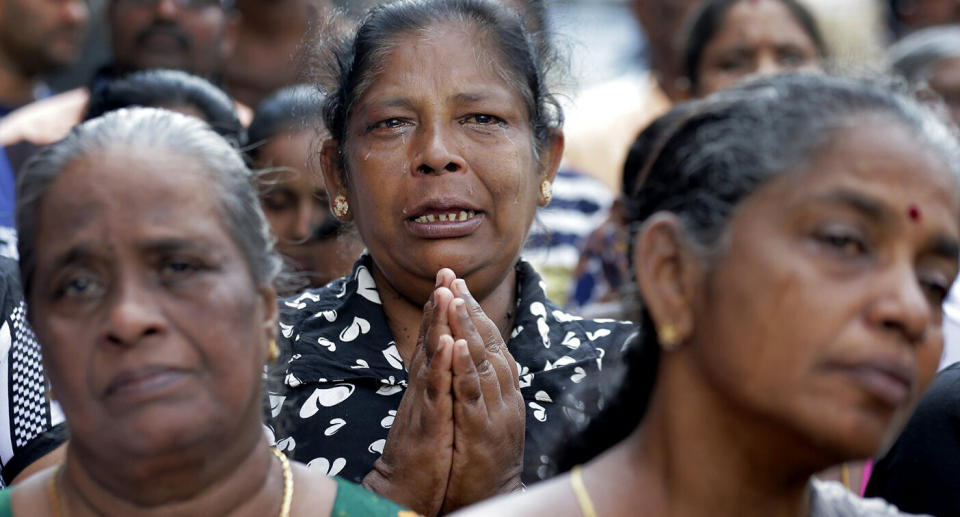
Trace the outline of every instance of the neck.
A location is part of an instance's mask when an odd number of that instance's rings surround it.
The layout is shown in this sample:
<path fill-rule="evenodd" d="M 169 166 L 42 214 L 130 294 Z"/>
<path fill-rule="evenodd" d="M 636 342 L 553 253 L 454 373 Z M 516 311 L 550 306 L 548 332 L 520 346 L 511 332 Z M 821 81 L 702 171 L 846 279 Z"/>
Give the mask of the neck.
<path fill-rule="evenodd" d="M 423 314 L 423 307 L 427 300 L 412 300 L 393 287 L 374 262 L 371 270 L 379 292 L 384 311 L 398 351 L 405 363 L 409 364 L 416 349 L 418 333 Z M 485 293 L 478 290 L 469 277 L 465 279 L 471 292 L 478 301 L 485 313 L 497 326 L 505 342 L 509 341 L 509 336 L 512 329 L 516 296 L 516 269 L 511 267 L 502 280 L 491 290 Z"/>
<path fill-rule="evenodd" d="M 38 76 L 26 73 L 14 59 L 0 48 L 0 104 L 10 107 L 16 107 L 34 101 L 34 92 L 39 82 Z"/>
<path fill-rule="evenodd" d="M 182 516 L 213 515 L 238 516 L 271 515 L 279 511 L 283 488 L 282 469 L 267 445 L 261 430 L 257 429 L 259 436 L 233 447 L 208 443 L 160 457 L 132 460 L 117 452 L 100 461 L 73 440 L 68 444 L 67 457 L 57 487 L 61 509 L 67 509 L 66 514 L 74 516 L 99 515 Z"/>
<path fill-rule="evenodd" d="M 726 515 L 794 517 L 809 514 L 809 479 L 818 469 L 801 467 L 814 453 L 805 442 L 780 426 L 740 410 L 705 382 L 695 366 L 677 357 L 682 351 L 661 359 L 657 385 L 643 424 L 628 438 L 594 463 L 595 476 L 613 479 L 612 472 L 628 473 L 628 478 L 612 484 L 609 490 L 623 493 L 597 494 L 593 500 L 619 501 L 626 508 L 644 508 L 641 514 L 679 516 Z M 595 484 L 590 489 L 605 490 Z"/>

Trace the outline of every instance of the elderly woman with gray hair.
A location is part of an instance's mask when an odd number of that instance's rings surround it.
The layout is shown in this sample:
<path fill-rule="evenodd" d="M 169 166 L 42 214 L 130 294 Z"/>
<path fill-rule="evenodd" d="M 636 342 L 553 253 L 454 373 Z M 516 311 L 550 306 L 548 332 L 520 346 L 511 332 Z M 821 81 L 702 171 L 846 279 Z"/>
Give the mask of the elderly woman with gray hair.
<path fill-rule="evenodd" d="M 201 121 L 162 110 L 140 108 L 118 111 L 78 126 L 66 139 L 47 148 L 29 162 L 19 179 L 17 213 L 22 282 L 30 320 L 42 347 L 46 371 L 72 431 L 63 462 L 0 494 L 0 515 L 84 515 L 396 515 L 400 508 L 347 482 L 334 481 L 291 461 L 269 447 L 261 426 L 261 381 L 264 363 L 276 354 L 276 298 L 272 284 L 280 266 L 248 170 L 238 152 Z"/>

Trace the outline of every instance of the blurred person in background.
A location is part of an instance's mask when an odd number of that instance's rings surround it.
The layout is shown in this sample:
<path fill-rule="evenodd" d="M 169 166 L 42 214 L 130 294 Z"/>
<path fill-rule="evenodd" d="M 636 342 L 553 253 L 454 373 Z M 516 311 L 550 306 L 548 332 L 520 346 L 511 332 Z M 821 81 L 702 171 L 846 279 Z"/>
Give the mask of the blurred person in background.
<path fill-rule="evenodd" d="M 894 39 L 902 37 L 914 31 L 935 26 L 960 23 L 960 0 L 889 0 L 890 10 L 890 27 Z"/>
<path fill-rule="evenodd" d="M 795 0 L 708 0 L 692 16 L 687 31 L 680 64 L 684 84 L 678 88 L 678 97 L 700 97 L 730 87 L 748 77 L 772 75 L 790 71 L 821 71 L 827 51 L 815 20 L 809 11 Z"/>
<path fill-rule="evenodd" d="M 621 183 L 621 172 L 627 152 L 636 135 L 651 121 L 668 110 L 675 95 L 679 69 L 676 63 L 683 23 L 689 13 L 702 0 L 634 0 L 630 5 L 647 38 L 645 49 L 650 72 L 630 73 L 591 88 L 575 97 L 573 104 L 567 111 L 566 142 L 563 165 L 565 169 L 580 171 L 599 179 L 613 192 L 618 191 Z"/>
<path fill-rule="evenodd" d="M 256 111 L 248 132 L 249 143 L 247 155 L 252 167 L 259 171 L 257 183 L 261 205 L 277 241 L 276 246 L 296 276 L 293 288 L 298 290 L 304 287 L 302 280 L 311 288 L 322 287 L 332 280 L 351 273 L 353 262 L 361 255 L 363 245 L 357 233 L 334 216 L 330 209 L 330 198 L 326 191 L 315 153 L 328 136 L 323 125 L 323 96 L 313 87 L 302 85 L 282 89 L 263 101 Z"/>
<path fill-rule="evenodd" d="M 820 71 L 827 54 L 817 23 L 806 7 L 793 0 L 707 0 L 691 13 L 680 49 L 667 69 L 674 71 L 673 94 L 676 99 L 698 98 L 732 86 L 749 77 L 773 75 L 798 70 Z M 619 198 L 612 208 L 610 216 L 587 240 L 576 267 L 567 306 L 572 312 L 591 317 L 624 317 L 622 287 L 629 287 L 629 278 L 624 253 L 628 246 L 628 235 L 623 217 L 624 196 L 634 188 L 631 171 L 644 161 L 652 150 L 658 127 L 649 134 L 641 133 L 628 153 L 622 178 Z"/>
<path fill-rule="evenodd" d="M 329 0 L 236 0 L 236 8 L 240 15 L 235 48 L 227 60 L 224 72 L 224 87 L 235 99 L 253 108 L 257 107 L 263 99 L 284 86 L 290 86 L 306 79 L 298 65 L 303 64 L 304 37 L 315 30 L 327 30 L 326 24 L 330 22 L 332 7 Z"/>
<path fill-rule="evenodd" d="M 0 0 L 0 118 L 14 109 L 48 95 L 50 91 L 42 82 L 43 76 L 51 71 L 70 65 L 76 60 L 83 38 L 89 15 L 88 8 L 84 0 Z"/>
<path fill-rule="evenodd" d="M 88 87 L 82 87 L 27 105 L 0 121 L 0 145 L 5 146 L 12 170 L 17 170 L 32 153 L 36 146 L 49 144 L 65 136 L 70 129 L 80 121 L 88 103 L 91 89 L 97 90 L 117 78 L 136 71 L 157 68 L 177 69 L 206 78 L 216 83 L 220 80 L 226 60 L 234 47 L 236 18 L 229 0 L 110 0 L 107 10 L 107 19 L 110 29 L 113 61 L 98 72 Z M 239 107 L 240 121 L 249 122 L 249 109 Z"/>

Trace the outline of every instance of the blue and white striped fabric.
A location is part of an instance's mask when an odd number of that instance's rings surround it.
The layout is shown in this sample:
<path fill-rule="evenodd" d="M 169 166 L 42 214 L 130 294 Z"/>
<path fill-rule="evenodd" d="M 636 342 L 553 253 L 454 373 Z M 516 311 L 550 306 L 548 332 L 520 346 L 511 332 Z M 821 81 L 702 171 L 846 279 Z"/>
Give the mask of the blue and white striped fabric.
<path fill-rule="evenodd" d="M 590 233 L 605 221 L 615 196 L 605 184 L 590 176 L 572 171 L 561 170 L 554 181 L 552 201 L 548 206 L 540 209 L 531 229 L 527 243 L 522 253 L 525 260 L 531 263 L 547 283 L 547 298 L 563 306 L 569 289 L 572 273 L 578 263 L 581 244 Z"/>

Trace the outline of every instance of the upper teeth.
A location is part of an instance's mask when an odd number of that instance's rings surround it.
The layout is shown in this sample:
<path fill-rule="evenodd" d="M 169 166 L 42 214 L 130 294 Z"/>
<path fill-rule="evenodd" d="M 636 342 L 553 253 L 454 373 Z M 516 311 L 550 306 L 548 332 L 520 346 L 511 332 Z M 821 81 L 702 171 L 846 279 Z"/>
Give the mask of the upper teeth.
<path fill-rule="evenodd" d="M 433 214 L 425 215 L 420 216 L 414 219 L 415 222 L 420 223 L 432 223 L 438 220 L 441 222 L 446 222 L 465 221 L 476 216 L 475 211 L 471 210 L 467 211 L 463 211 L 437 215 Z"/>

